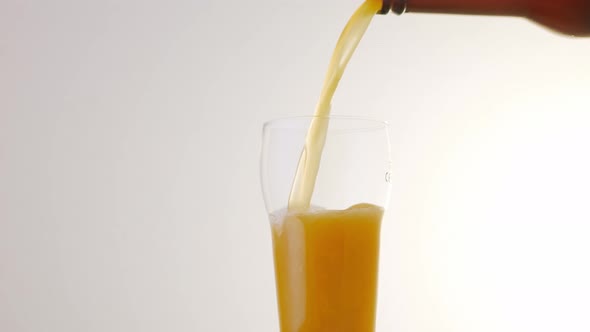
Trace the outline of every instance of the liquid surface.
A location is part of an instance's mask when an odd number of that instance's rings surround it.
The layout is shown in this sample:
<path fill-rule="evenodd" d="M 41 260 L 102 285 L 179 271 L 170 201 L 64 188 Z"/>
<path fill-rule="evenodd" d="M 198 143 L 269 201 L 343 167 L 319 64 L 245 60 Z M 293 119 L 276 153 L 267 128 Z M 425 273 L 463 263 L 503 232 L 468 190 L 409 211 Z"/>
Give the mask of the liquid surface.
<path fill-rule="evenodd" d="M 381 0 L 366 0 L 356 11 L 349 20 L 340 37 L 333 53 L 313 119 L 307 134 L 304 148 L 300 158 L 289 198 L 289 209 L 302 211 L 309 208 L 316 180 L 328 128 L 328 117 L 330 113 L 331 101 L 335 91 L 348 63 L 374 16 L 382 5 Z"/>
<path fill-rule="evenodd" d="M 271 216 L 277 292 L 281 332 L 373 332 L 375 323 L 379 245 L 381 223 L 383 208 L 369 204 L 357 204 L 345 210 L 331 210 L 300 212 L 283 212 Z"/>

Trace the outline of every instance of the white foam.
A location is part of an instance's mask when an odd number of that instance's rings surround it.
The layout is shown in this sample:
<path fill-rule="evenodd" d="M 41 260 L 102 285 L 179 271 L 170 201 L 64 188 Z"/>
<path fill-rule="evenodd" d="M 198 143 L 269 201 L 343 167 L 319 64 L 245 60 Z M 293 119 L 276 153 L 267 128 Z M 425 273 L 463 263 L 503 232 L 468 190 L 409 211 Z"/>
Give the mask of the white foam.
<path fill-rule="evenodd" d="M 298 214 L 301 211 L 291 211 L 286 207 L 281 209 L 280 209 L 273 212 L 269 214 L 269 219 L 272 225 L 273 224 L 278 224 L 282 223 L 285 219 L 286 217 Z M 304 212 L 307 213 L 320 213 L 325 211 L 329 211 L 325 208 L 320 206 L 316 206 L 312 205 L 311 207 Z"/>

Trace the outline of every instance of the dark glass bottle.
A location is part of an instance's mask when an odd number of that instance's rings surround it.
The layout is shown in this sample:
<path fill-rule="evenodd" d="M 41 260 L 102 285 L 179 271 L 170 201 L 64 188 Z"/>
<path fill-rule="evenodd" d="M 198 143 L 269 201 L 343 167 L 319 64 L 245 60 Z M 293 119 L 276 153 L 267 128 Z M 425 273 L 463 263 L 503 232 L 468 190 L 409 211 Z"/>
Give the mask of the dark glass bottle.
<path fill-rule="evenodd" d="M 400 15 L 405 12 L 418 13 L 435 13 L 481 15 L 519 16 L 528 18 L 555 31 L 569 35 L 590 37 L 590 0 L 383 0 L 383 8 L 379 13 L 384 14 L 390 11 Z"/>

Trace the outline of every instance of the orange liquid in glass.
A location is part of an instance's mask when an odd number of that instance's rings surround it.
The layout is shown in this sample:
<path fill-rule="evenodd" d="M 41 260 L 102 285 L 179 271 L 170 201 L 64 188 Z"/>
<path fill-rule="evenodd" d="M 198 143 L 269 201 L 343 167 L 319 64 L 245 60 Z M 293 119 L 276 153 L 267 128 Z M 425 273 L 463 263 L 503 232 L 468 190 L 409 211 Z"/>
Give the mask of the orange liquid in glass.
<path fill-rule="evenodd" d="M 286 212 L 283 216 L 273 217 L 272 227 L 277 293 L 281 332 L 373 332 L 375 324 L 379 245 L 381 221 L 384 210 L 380 207 L 368 204 L 359 204 L 344 210 L 330 210 L 306 212 Z"/>

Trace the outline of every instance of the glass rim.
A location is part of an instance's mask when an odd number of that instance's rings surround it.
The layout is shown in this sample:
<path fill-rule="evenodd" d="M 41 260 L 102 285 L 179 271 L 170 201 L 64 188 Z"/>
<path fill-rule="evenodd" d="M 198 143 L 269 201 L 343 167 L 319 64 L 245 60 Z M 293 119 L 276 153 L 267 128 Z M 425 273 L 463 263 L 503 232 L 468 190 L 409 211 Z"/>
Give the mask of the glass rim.
<path fill-rule="evenodd" d="M 282 123 L 298 120 L 310 119 L 308 120 L 317 119 L 342 120 L 357 121 L 361 121 L 374 124 L 376 127 L 370 127 L 374 129 L 381 128 L 389 128 L 389 122 L 385 120 L 381 120 L 369 117 L 358 116 L 336 115 L 321 116 L 309 115 L 304 115 L 300 116 L 293 116 L 276 118 L 263 122 L 263 129 L 266 130 L 267 128 L 278 127 Z"/>

